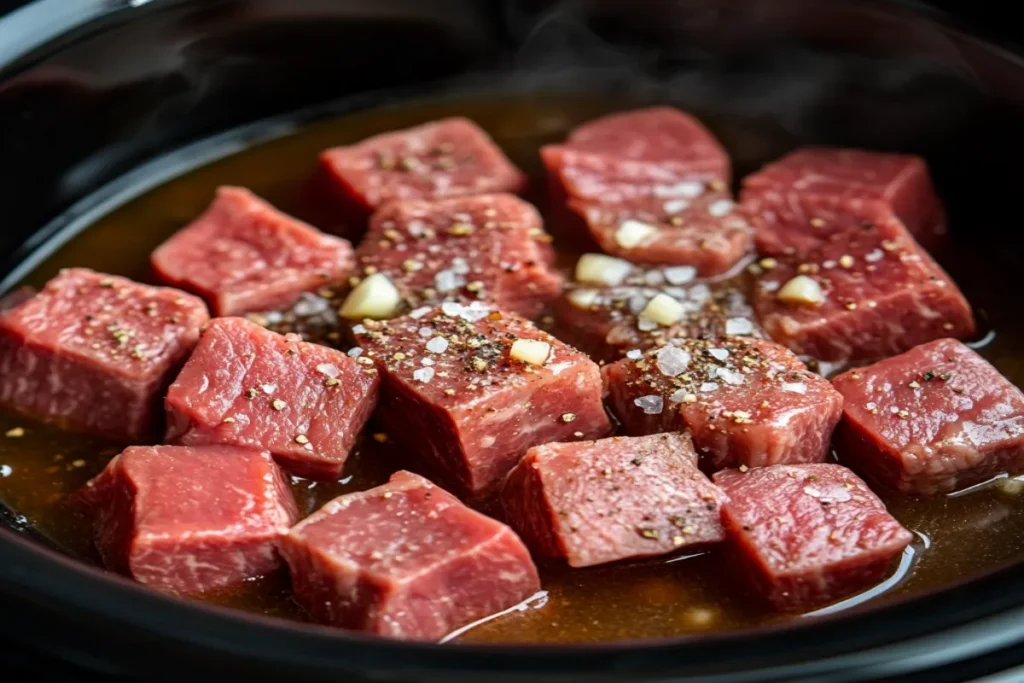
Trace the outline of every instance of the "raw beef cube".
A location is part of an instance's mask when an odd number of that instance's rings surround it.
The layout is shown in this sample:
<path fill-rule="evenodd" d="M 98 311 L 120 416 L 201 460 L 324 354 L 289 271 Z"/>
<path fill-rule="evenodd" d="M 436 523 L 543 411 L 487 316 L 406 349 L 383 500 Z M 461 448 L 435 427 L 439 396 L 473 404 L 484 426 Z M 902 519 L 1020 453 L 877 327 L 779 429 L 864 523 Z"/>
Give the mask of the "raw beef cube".
<path fill-rule="evenodd" d="M 950 339 L 940 339 L 864 368 L 849 371 L 835 378 L 832 383 L 845 397 L 844 418 L 836 434 L 836 445 L 842 461 L 885 487 L 909 493 L 925 495 L 946 492 L 984 481 L 995 475 L 1024 468 L 1024 395 L 992 366 L 960 342 Z"/>
<path fill-rule="evenodd" d="M 570 135 L 565 143 L 569 148 L 626 160 L 642 161 L 665 167 L 677 166 L 692 171 L 707 171 L 727 182 L 730 175 L 730 160 L 724 148 L 700 121 L 686 113 L 670 107 L 660 106 L 608 115 L 579 126 Z"/>
<path fill-rule="evenodd" d="M 122 441 L 142 441 L 158 433 L 161 395 L 198 339 L 200 327 L 209 319 L 203 301 L 177 290 L 147 286 L 123 278 L 81 269 L 67 269 L 46 284 L 40 292 L 0 315 L 0 404 L 36 418 L 53 422 L 63 427 L 97 434 Z"/>
<path fill-rule="evenodd" d="M 726 335 L 760 336 L 760 330 L 753 320 L 753 311 L 740 284 L 734 281 L 711 282 L 695 281 L 696 269 L 691 266 L 675 266 L 664 268 L 633 268 L 613 287 L 604 283 L 576 282 L 553 304 L 554 334 L 600 361 L 610 362 L 678 337 L 715 338 Z M 643 315 L 654 298 L 661 295 L 670 297 L 678 303 L 678 317 L 665 326 Z M 581 270 L 589 270 L 586 262 Z"/>
<path fill-rule="evenodd" d="M 721 274 L 731 270 L 752 248 L 752 228 L 745 218 L 736 208 L 729 192 L 710 190 L 692 199 L 678 198 L 665 200 L 655 197 L 614 204 L 594 201 L 570 200 L 568 206 L 586 221 L 591 237 L 604 252 L 624 258 L 636 263 L 693 265 L 704 276 Z"/>
<path fill-rule="evenodd" d="M 758 592 L 779 611 L 795 612 L 813 609 L 849 596 L 881 581 L 913 536 L 887 512 L 884 505 L 861 480 L 844 467 L 834 464 L 806 464 L 802 465 L 779 465 L 742 472 L 735 470 L 720 472 L 713 478 L 728 497 L 722 509 L 722 520 L 748 579 Z"/>
<path fill-rule="evenodd" d="M 338 497 L 291 530 L 284 540 L 282 551 L 289 565 L 296 598 L 318 622 L 402 639 L 435 640 L 461 626 L 511 607 L 536 594 L 540 588 L 538 574 L 524 545 L 510 528 L 463 505 L 455 497 L 418 475 L 400 470 L 383 486 Z"/>
<path fill-rule="evenodd" d="M 437 307 L 416 309 L 407 316 L 384 323 L 369 322 L 353 330 L 364 353 L 358 360 L 375 363 L 382 375 L 381 400 L 377 416 L 391 437 L 421 459 L 424 465 L 454 484 L 462 495 L 475 496 L 490 493 L 530 447 L 549 442 L 599 438 L 610 432 L 610 424 L 602 406 L 600 370 L 592 360 L 515 315 L 492 309 L 480 302 L 465 304 L 446 302 Z"/>
<path fill-rule="evenodd" d="M 879 209 L 889 210 L 898 216 L 917 240 L 930 247 L 945 230 L 944 210 L 934 190 L 926 162 L 917 156 L 834 148 L 810 147 L 797 150 L 744 179 L 741 200 L 753 215 L 758 234 L 758 247 L 764 253 L 774 253 L 788 246 L 798 248 L 819 233 L 834 230 L 830 225 L 837 214 L 859 214 Z"/>
<path fill-rule="evenodd" d="M 153 446 L 129 448 L 111 461 L 103 472 L 80 491 L 77 497 L 95 507 L 95 543 L 107 567 L 155 588 L 184 595 L 232 585 L 273 571 L 283 565 L 277 552 L 279 540 L 298 519 L 297 506 L 283 474 L 267 452 L 226 446 L 185 447 Z"/>
<path fill-rule="evenodd" d="M 918 344 L 942 337 L 967 338 L 976 330 L 970 307 L 954 282 L 928 254 L 911 239 L 899 221 L 890 215 L 885 219 L 864 224 L 858 232 L 835 233 L 816 248 L 791 257 L 761 259 L 765 270 L 754 289 L 754 307 L 763 328 L 773 339 L 800 353 L 826 360 L 869 359 L 900 353 Z"/>
<path fill-rule="evenodd" d="M 676 339 L 665 346 L 650 350 L 635 360 L 627 358 L 605 367 L 610 407 L 629 435 L 687 431 L 692 435 L 702 469 L 710 473 L 726 467 L 760 467 L 781 463 L 820 462 L 826 457 L 832 432 L 842 412 L 842 396 L 823 378 L 809 371 L 794 355 L 779 345 L 764 340 L 730 337 L 714 340 Z"/>
<path fill-rule="evenodd" d="M 657 556 L 689 546 L 719 542 L 724 538 L 719 516 L 724 497 L 697 467 L 697 458 L 689 436 L 681 434 L 661 434 L 639 437 L 617 437 L 588 442 L 546 444 L 532 448 L 507 477 L 500 497 L 509 523 L 538 555 L 565 558 L 571 566 L 582 567 L 635 557 Z"/>
<path fill-rule="evenodd" d="M 280 335 L 241 318 L 224 318 L 211 321 L 192 355 L 168 392 L 166 403 L 168 418 L 167 441 L 187 445 L 224 444 L 268 449 L 290 473 L 315 478 L 337 478 L 360 431 L 376 403 L 378 379 L 375 369 L 362 366 L 342 352 L 300 340 L 296 335 Z"/>
<path fill-rule="evenodd" d="M 354 263 L 352 248 L 346 240 L 323 234 L 313 227 L 282 213 L 246 189 L 237 187 L 221 187 L 209 208 L 192 223 L 178 232 L 153 252 L 151 262 L 157 277 L 167 283 L 203 296 L 218 317 L 290 306 L 302 293 L 348 277 Z"/>
<path fill-rule="evenodd" d="M 476 194 L 520 191 L 525 184 L 525 177 L 505 156 L 483 130 L 470 120 L 462 118 L 449 118 L 408 129 L 374 136 L 354 145 L 325 150 L 320 157 L 321 167 L 335 194 L 352 214 L 365 216 L 390 200 L 435 199 Z"/>
<path fill-rule="evenodd" d="M 540 216 L 531 205 L 511 195 L 496 194 L 452 198 L 432 202 L 417 200 L 390 203 L 373 216 L 368 234 L 357 251 L 359 267 L 365 272 L 384 273 L 399 290 L 406 309 L 455 297 L 488 300 L 505 309 L 530 317 L 537 316 L 546 301 L 557 296 L 561 292 L 562 277 L 552 268 L 553 254 Z"/>

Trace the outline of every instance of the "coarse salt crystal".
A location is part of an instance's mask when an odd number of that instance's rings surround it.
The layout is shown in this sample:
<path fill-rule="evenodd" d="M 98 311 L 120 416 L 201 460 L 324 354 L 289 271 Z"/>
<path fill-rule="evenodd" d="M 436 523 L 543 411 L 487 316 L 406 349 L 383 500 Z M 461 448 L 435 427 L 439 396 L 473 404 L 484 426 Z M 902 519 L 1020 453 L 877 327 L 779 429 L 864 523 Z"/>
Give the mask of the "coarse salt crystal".
<path fill-rule="evenodd" d="M 691 202 L 687 199 L 683 198 L 673 199 L 665 202 L 663 206 L 664 211 L 669 214 L 675 214 L 683 211 L 690 207 Z"/>
<path fill-rule="evenodd" d="M 361 324 L 357 324 L 352 327 L 352 332 L 355 334 L 363 334 L 368 330 L 365 326 Z"/>
<path fill-rule="evenodd" d="M 695 181 L 685 181 L 672 185 L 657 185 L 653 187 L 653 193 L 656 197 L 661 198 L 683 197 L 694 198 L 702 194 L 704 190 L 703 183 Z"/>
<path fill-rule="evenodd" d="M 724 368 L 715 368 L 715 373 L 717 376 L 728 384 L 736 386 L 743 384 L 745 380 L 744 375 L 740 372 Z"/>
<path fill-rule="evenodd" d="M 277 385 L 272 383 L 260 385 L 262 389 L 265 394 L 271 395 L 275 393 L 277 389 Z"/>
<path fill-rule="evenodd" d="M 630 359 L 635 360 L 639 359 L 643 356 L 643 352 L 639 349 L 631 349 L 626 353 L 626 357 Z"/>
<path fill-rule="evenodd" d="M 864 260 L 867 262 L 872 263 L 876 262 L 880 260 L 884 257 L 884 252 L 880 249 L 875 249 L 864 256 Z"/>
<path fill-rule="evenodd" d="M 409 316 L 410 317 L 417 320 L 423 317 L 429 313 L 432 309 L 428 306 L 423 306 L 410 311 Z"/>
<path fill-rule="evenodd" d="M 634 399 L 634 404 L 638 407 L 642 409 L 644 413 L 650 415 L 659 414 L 663 411 L 664 401 L 662 397 L 654 395 L 648 395 Z"/>
<path fill-rule="evenodd" d="M 663 272 L 665 277 L 670 284 L 675 285 L 680 285 L 685 284 L 693 280 L 697 274 L 697 269 L 692 266 L 687 266 L 676 266 L 665 268 Z"/>
<path fill-rule="evenodd" d="M 313 316 L 329 310 L 331 306 L 329 300 L 311 293 L 307 292 L 302 294 L 292 309 L 297 316 Z"/>
<path fill-rule="evenodd" d="M 721 361 L 725 361 L 729 356 L 728 350 L 719 348 L 712 348 L 707 350 L 711 356 L 717 360 Z"/>
<path fill-rule="evenodd" d="M 741 318 L 730 318 L 726 320 L 725 329 L 726 335 L 750 335 L 753 331 L 753 323 L 749 319 Z"/>
<path fill-rule="evenodd" d="M 688 392 L 686 389 L 678 389 L 669 396 L 669 402 L 674 403 L 679 403 L 684 401 Z"/>
<path fill-rule="evenodd" d="M 466 284 L 466 280 L 453 270 L 442 270 L 435 274 L 434 279 L 435 288 L 440 292 L 450 292 L 458 289 Z"/>
<path fill-rule="evenodd" d="M 333 378 L 337 377 L 340 373 L 339 369 L 336 365 L 332 364 L 320 364 L 316 366 L 316 370 L 321 373 L 328 377 Z"/>
<path fill-rule="evenodd" d="M 736 205 L 734 201 L 727 199 L 720 199 L 712 203 L 708 208 L 709 215 L 716 217 L 722 217 L 730 213 Z"/>
<path fill-rule="evenodd" d="M 432 338 L 427 342 L 426 347 L 427 350 L 432 353 L 439 354 L 444 353 L 448 348 L 449 344 L 448 340 L 441 336 L 437 336 Z"/>
<path fill-rule="evenodd" d="M 807 390 L 807 384 L 802 382 L 784 382 L 781 386 L 782 390 L 788 392 L 799 394 L 805 394 Z"/>
<path fill-rule="evenodd" d="M 423 367 L 416 369 L 413 373 L 413 379 L 423 383 L 429 383 L 435 375 L 435 370 L 431 367 Z"/>
<path fill-rule="evenodd" d="M 358 358 L 363 352 L 363 348 L 356 346 L 358 347 L 354 347 L 347 352 L 347 355 L 352 358 Z"/>
<path fill-rule="evenodd" d="M 656 363 L 658 368 L 661 373 L 667 376 L 674 377 L 685 371 L 689 365 L 692 356 L 687 352 L 674 346 L 667 346 L 659 350 L 656 356 Z"/>
<path fill-rule="evenodd" d="M 418 328 L 417 332 L 419 336 L 424 337 L 431 337 L 434 333 L 433 328 L 425 326 Z"/>
<path fill-rule="evenodd" d="M 420 362 L 421 362 L 421 365 L 426 366 L 433 366 L 435 363 L 435 361 L 429 358 L 422 358 Z"/>
<path fill-rule="evenodd" d="M 699 390 L 700 391 L 705 393 L 710 392 L 717 390 L 719 385 L 715 383 L 711 382 L 705 382 L 700 385 Z"/>
<path fill-rule="evenodd" d="M 468 263 L 463 257 L 458 257 L 452 260 L 452 271 L 458 275 L 466 275 L 471 271 Z"/>
<path fill-rule="evenodd" d="M 663 273 L 658 270 L 650 270 L 644 274 L 644 280 L 647 285 L 656 286 L 663 284 L 665 278 Z"/>
<path fill-rule="evenodd" d="M 653 320 L 646 318 L 640 318 L 637 323 L 637 326 L 640 331 L 652 331 L 658 328 L 658 324 Z"/>

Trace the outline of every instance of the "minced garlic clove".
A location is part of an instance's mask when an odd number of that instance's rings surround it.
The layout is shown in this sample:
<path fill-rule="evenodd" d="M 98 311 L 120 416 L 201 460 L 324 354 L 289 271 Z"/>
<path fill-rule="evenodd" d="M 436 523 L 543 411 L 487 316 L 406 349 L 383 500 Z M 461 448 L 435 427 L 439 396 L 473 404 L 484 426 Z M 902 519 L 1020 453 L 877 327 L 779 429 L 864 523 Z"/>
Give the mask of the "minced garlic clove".
<path fill-rule="evenodd" d="M 615 234 L 615 240 L 619 247 L 629 249 L 637 246 L 642 243 L 657 232 L 657 227 L 639 221 L 630 219 L 625 221 L 620 225 Z"/>
<path fill-rule="evenodd" d="M 640 314 L 639 317 L 653 321 L 663 326 L 669 326 L 681 319 L 684 312 L 683 304 L 674 298 L 664 293 L 660 293 L 650 300 Z"/>
<path fill-rule="evenodd" d="M 510 351 L 511 358 L 537 366 L 542 366 L 549 360 L 552 350 L 551 345 L 545 341 L 526 339 L 518 339 L 512 345 Z"/>
<path fill-rule="evenodd" d="M 588 309 L 595 304 L 599 296 L 599 291 L 591 289 L 579 289 L 569 292 L 567 296 L 570 302 L 575 306 L 582 309 Z"/>
<path fill-rule="evenodd" d="M 589 253 L 581 256 L 576 265 L 575 276 L 577 281 L 612 286 L 616 286 L 622 283 L 632 269 L 632 265 L 627 261 L 602 254 Z"/>
<path fill-rule="evenodd" d="M 386 319 L 394 315 L 401 301 L 401 297 L 398 290 L 387 276 L 381 273 L 376 273 L 364 279 L 359 285 L 354 288 L 345 300 L 339 311 L 339 315 L 347 319 Z"/>
<path fill-rule="evenodd" d="M 790 280 L 778 291 L 777 298 L 785 303 L 814 306 L 819 305 L 825 301 L 824 293 L 817 281 L 805 275 L 798 275 Z"/>

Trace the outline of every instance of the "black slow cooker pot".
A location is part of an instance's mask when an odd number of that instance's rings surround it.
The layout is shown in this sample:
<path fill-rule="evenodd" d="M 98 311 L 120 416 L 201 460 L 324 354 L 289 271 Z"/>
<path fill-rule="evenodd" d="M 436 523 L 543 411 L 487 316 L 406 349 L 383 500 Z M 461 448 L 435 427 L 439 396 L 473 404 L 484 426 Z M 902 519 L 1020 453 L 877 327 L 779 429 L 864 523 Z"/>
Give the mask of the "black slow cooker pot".
<path fill-rule="evenodd" d="M 0 258 L 1 291 L 48 248 L 135 192 L 250 140 L 270 137 L 306 120 L 409 96 L 486 88 L 492 91 L 592 86 L 607 91 L 685 92 L 699 110 L 774 127 L 788 144 L 815 142 L 913 150 L 927 155 L 952 212 L 981 239 L 1000 239 L 1010 255 L 1023 253 L 1017 199 L 1024 182 L 1024 65 L 1016 55 L 970 35 L 947 16 L 907 2 L 836 0 L 600 0 L 571 2 L 472 0 L 38 0 L 0 19 Z M 167 597 L 70 559 L 36 535 L 23 518 L 0 505 L 0 678 L 11 681 L 103 679 L 293 681 L 756 681 L 967 680 L 1024 663 L 1024 590 L 1018 565 L 909 600 L 759 632 L 735 632 L 700 638 L 563 647 L 444 646 L 385 641 L 357 634 L 264 618 Z"/>

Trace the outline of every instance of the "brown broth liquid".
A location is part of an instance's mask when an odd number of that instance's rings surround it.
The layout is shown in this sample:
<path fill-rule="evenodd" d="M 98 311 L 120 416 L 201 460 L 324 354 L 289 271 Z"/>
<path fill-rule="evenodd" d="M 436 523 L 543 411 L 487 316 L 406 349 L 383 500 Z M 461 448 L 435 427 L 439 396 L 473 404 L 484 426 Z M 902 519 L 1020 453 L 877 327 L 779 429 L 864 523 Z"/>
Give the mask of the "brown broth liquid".
<path fill-rule="evenodd" d="M 515 162 L 537 178 L 539 145 L 560 139 L 575 125 L 615 108 L 615 103 L 597 99 L 535 96 L 434 102 L 368 111 L 313 124 L 285 137 L 257 145 L 174 179 L 123 205 L 65 244 L 26 278 L 25 284 L 40 286 L 62 267 L 81 266 L 147 281 L 149 251 L 205 209 L 218 185 L 244 185 L 289 213 L 316 222 L 302 202 L 302 187 L 314 168 L 319 150 L 353 142 L 370 135 L 450 115 L 468 115 L 487 129 Z M 712 552 L 578 570 L 557 566 L 541 566 L 543 586 L 550 596 L 542 606 L 504 615 L 469 630 L 457 640 L 501 642 L 577 642 L 662 637 L 764 625 L 785 619 L 759 606 L 731 575 L 721 552 Z M 919 536 L 895 575 L 868 601 L 878 601 L 938 587 L 1024 557 L 1024 495 L 1014 495 L 998 486 L 988 486 L 961 496 L 922 499 L 888 496 L 887 503 L 897 518 Z M 96 563 L 88 520 L 66 510 L 65 497 L 100 471 L 121 446 L 56 430 L 12 414 L 0 413 L 0 499 L 68 554 Z M 999 332 L 979 350 L 1018 386 L 1024 382 L 1024 321 L 1015 313 L 1016 301 L 1004 295 L 1014 268 L 999 268 L 999 245 L 955 244 L 956 260 L 945 263 L 989 328 Z M 344 478 L 337 482 L 294 481 L 293 489 L 307 514 L 335 496 L 379 484 L 408 457 L 367 437 L 348 462 Z M 300 620 L 306 618 L 290 597 L 287 578 L 283 573 L 200 599 L 259 613 Z M 723 121 L 710 122 L 732 152 L 740 171 L 778 142 Z M 3 436 L 16 427 L 24 428 L 23 437 Z"/>

